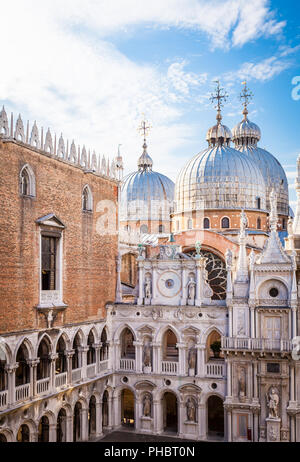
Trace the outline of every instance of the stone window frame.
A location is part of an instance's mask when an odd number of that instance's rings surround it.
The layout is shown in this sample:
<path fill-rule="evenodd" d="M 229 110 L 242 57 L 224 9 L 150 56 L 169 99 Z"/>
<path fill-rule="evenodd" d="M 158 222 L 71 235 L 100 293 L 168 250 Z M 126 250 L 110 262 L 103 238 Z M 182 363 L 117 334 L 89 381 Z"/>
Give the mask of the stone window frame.
<path fill-rule="evenodd" d="M 82 192 L 82 210 L 83 212 L 92 213 L 93 211 L 93 195 L 90 186 L 87 184 L 83 187 Z M 84 192 L 87 191 L 87 208 L 84 208 Z"/>
<path fill-rule="evenodd" d="M 220 221 L 221 227 L 220 225 L 221 229 L 230 229 L 230 218 L 227 216 L 223 216 Z M 224 219 L 228 219 L 228 227 L 223 227 L 223 221 Z"/>
<path fill-rule="evenodd" d="M 23 197 L 27 197 L 31 198 L 32 197 L 36 197 L 36 184 L 35 175 L 33 171 L 33 170 L 29 164 L 24 164 L 20 171 L 19 178 L 19 191 L 21 196 Z M 28 187 L 29 189 L 28 194 L 23 194 L 22 187 L 22 177 L 24 170 L 27 173 L 29 182 L 28 183 Z"/>

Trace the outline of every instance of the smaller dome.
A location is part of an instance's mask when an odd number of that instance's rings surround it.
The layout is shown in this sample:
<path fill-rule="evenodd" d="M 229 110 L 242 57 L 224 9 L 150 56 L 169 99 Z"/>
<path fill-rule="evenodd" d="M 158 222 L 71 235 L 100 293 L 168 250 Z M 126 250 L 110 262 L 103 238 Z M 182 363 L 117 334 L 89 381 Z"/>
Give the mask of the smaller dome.
<path fill-rule="evenodd" d="M 145 140 L 143 147 L 144 150 L 142 155 L 139 157 L 138 162 L 138 167 L 141 171 L 142 170 L 152 169 L 153 165 L 153 161 L 147 152 L 147 145 Z"/>
<path fill-rule="evenodd" d="M 259 127 L 254 123 L 250 121 L 246 118 L 235 126 L 232 131 L 233 136 L 232 137 L 233 141 L 234 141 L 241 138 L 252 138 L 256 139 L 257 143 L 261 138 L 261 131 Z"/>
<path fill-rule="evenodd" d="M 219 140 L 217 139 L 223 138 L 225 144 L 229 144 L 228 143 L 232 137 L 232 133 L 228 127 L 222 124 L 216 124 L 216 125 L 210 128 L 207 132 L 206 139 L 209 143 L 215 144 L 217 143 L 213 140 Z"/>

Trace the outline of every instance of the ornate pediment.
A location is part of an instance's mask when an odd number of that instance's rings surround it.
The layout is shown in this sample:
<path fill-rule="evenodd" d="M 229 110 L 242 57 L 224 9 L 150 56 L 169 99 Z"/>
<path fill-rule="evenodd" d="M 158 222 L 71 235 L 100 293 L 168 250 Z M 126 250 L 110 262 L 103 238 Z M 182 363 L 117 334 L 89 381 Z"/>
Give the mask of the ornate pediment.
<path fill-rule="evenodd" d="M 65 229 L 65 225 L 64 224 L 55 214 L 51 213 L 36 220 L 36 223 L 40 225 L 46 226 L 57 227 L 55 228 Z"/>

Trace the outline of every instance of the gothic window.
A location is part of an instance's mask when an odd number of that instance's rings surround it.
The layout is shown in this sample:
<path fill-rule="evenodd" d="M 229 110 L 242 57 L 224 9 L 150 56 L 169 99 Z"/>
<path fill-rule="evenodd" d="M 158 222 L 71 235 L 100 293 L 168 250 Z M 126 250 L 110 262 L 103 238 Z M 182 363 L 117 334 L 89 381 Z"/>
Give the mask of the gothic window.
<path fill-rule="evenodd" d="M 227 275 L 226 266 L 224 261 L 219 257 L 211 252 L 203 250 L 201 251 L 201 255 L 206 258 L 206 268 L 208 278 L 208 282 L 213 292 L 212 300 L 226 300 Z M 187 253 L 187 255 L 193 256 L 197 255 L 195 251 L 192 251 Z"/>
<path fill-rule="evenodd" d="M 64 340 L 62 336 L 61 336 L 57 344 L 56 353 L 58 354 L 58 358 L 56 360 L 56 374 L 61 374 L 59 373 L 67 372 L 67 366 L 66 349 L 66 345 Z"/>
<path fill-rule="evenodd" d="M 7 380 L 7 374 L 6 367 L 7 363 L 5 351 L 1 348 L 1 344 L 0 346 L 0 392 L 6 390 L 7 390 L 8 381 Z"/>
<path fill-rule="evenodd" d="M 203 228 L 205 229 L 209 229 L 210 227 L 210 222 L 209 218 L 204 218 L 203 223 Z"/>
<path fill-rule="evenodd" d="M 29 165 L 25 165 L 22 169 L 20 173 L 20 193 L 22 196 L 26 196 L 31 197 L 35 196 L 35 179 L 34 174 L 30 166 Z"/>
<path fill-rule="evenodd" d="M 82 197 L 82 210 L 85 211 L 92 212 L 93 207 L 92 194 L 90 189 L 89 186 L 85 186 L 83 190 Z"/>
<path fill-rule="evenodd" d="M 259 229 L 260 231 L 261 227 L 261 218 L 259 218 L 261 217 L 257 218 L 257 229 Z"/>
<path fill-rule="evenodd" d="M 192 229 L 193 225 L 192 219 L 188 219 L 187 227 L 188 229 Z"/>
<path fill-rule="evenodd" d="M 91 330 L 88 337 L 88 342 L 87 342 L 89 349 L 87 353 L 87 364 L 94 364 L 96 361 L 96 352 L 94 346 L 93 346 L 95 342 L 93 333 Z"/>
<path fill-rule="evenodd" d="M 57 279 L 56 275 L 57 269 L 57 249 L 58 239 L 57 237 L 47 236 L 42 235 L 42 266 L 41 271 L 42 289 L 43 291 L 56 290 L 57 283 L 56 279 Z"/>
<path fill-rule="evenodd" d="M 131 331 L 127 328 L 123 330 L 121 337 L 121 357 L 124 358 L 130 358 L 134 359 L 135 358 L 135 354 L 134 337 Z"/>
<path fill-rule="evenodd" d="M 74 339 L 73 343 L 73 347 L 74 353 L 72 357 L 72 371 L 81 367 L 81 354 L 80 356 L 81 341 L 79 333 L 77 333 Z"/>
<path fill-rule="evenodd" d="M 160 235 L 162 233 L 164 233 L 165 229 L 164 231 L 164 226 L 163 225 L 159 225 L 159 231 Z"/>
<path fill-rule="evenodd" d="M 38 357 L 40 360 L 39 364 L 37 366 L 37 380 L 39 380 L 44 379 L 50 376 L 50 369 L 51 361 L 49 357 L 50 350 L 48 342 L 44 339 L 40 342 L 40 344 L 38 350 Z"/>
<path fill-rule="evenodd" d="M 229 218 L 227 217 L 223 217 L 221 223 L 221 228 L 228 228 L 230 227 Z"/>
<path fill-rule="evenodd" d="M 104 328 L 101 335 L 101 346 L 102 344 L 100 351 L 100 361 L 103 361 L 108 359 L 109 353 L 109 345 L 107 339 L 107 335 L 106 328 Z"/>
<path fill-rule="evenodd" d="M 177 340 L 176 336 L 172 330 L 168 329 L 163 338 L 163 360 L 168 361 L 178 361 L 178 355 Z"/>
<path fill-rule="evenodd" d="M 29 356 L 29 354 L 27 348 L 24 343 L 19 347 L 16 358 L 16 362 L 18 363 L 18 367 L 15 374 L 15 384 L 16 386 L 20 386 L 26 384 L 30 382 L 30 370 L 28 362 Z"/>

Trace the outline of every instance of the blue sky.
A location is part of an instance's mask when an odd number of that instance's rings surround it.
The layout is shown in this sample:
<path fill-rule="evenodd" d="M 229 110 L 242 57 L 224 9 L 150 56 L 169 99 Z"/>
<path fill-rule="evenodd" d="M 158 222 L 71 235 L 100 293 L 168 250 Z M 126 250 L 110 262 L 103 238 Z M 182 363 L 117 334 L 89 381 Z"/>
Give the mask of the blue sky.
<path fill-rule="evenodd" d="M 260 145 L 274 154 L 285 167 L 290 183 L 290 201 L 295 206 L 295 191 L 293 186 L 296 172 L 296 157 L 300 154 L 299 123 L 300 100 L 292 99 L 292 79 L 300 74 L 300 5 L 295 1 L 237 0 L 153 0 L 150 4 L 137 0 L 85 0 L 84 5 L 78 0 L 47 1 L 31 0 L 10 0 L 2 15 L 2 36 L 7 37 L 6 45 L 2 47 L 2 62 L 6 63 L 0 82 L 0 98 L 7 110 L 37 123 L 80 144 L 113 158 L 120 142 L 127 172 L 132 171 L 141 152 L 142 140 L 136 130 L 144 112 L 153 127 L 148 141 L 150 154 L 154 161 L 154 169 L 168 175 L 174 180 L 187 160 L 206 146 L 205 133 L 215 120 L 215 113 L 208 98 L 214 86 L 213 81 L 218 77 L 229 94 L 229 99 L 223 111 L 223 122 L 231 128 L 242 118 L 242 108 L 238 98 L 242 81 L 246 79 L 255 96 L 249 108 L 249 118 L 260 126 L 262 133 Z"/>

